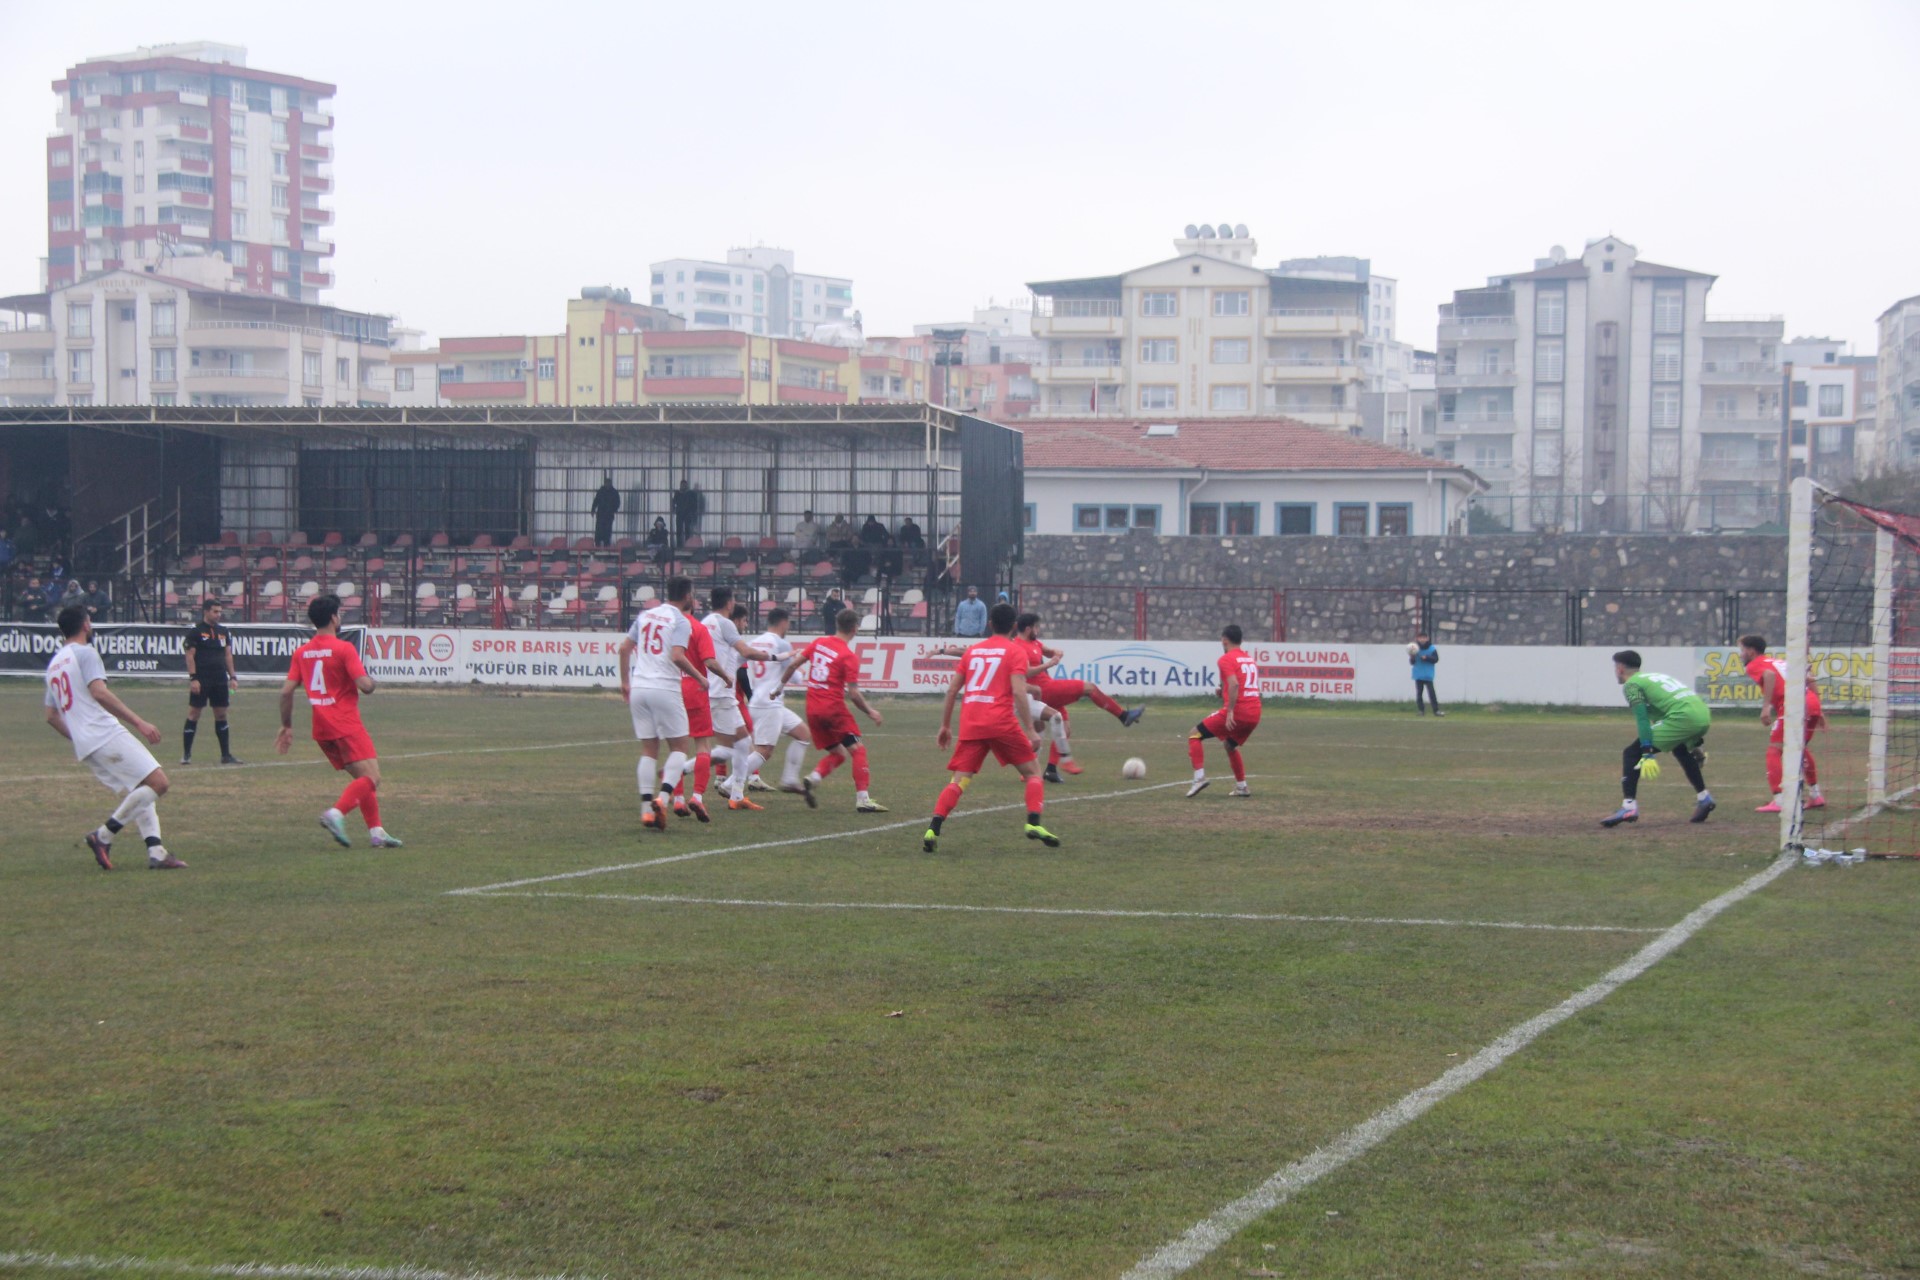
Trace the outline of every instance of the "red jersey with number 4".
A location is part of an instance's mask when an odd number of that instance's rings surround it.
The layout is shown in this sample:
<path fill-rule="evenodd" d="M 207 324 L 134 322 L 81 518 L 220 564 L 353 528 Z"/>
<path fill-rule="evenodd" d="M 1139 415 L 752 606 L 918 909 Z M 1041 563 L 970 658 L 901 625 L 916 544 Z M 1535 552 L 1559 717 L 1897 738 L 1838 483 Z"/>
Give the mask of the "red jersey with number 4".
<path fill-rule="evenodd" d="M 1046 659 L 1043 644 L 1037 640 L 1024 640 L 1012 638 L 1007 642 L 1021 652 L 1025 660 L 1027 670 L 1042 668 L 1038 674 L 1031 674 L 1027 677 L 1031 694 L 1040 698 L 1045 687 L 1053 678 L 1046 669 Z"/>
<path fill-rule="evenodd" d="M 995 638 L 969 647 L 959 662 L 958 673 L 962 677 L 959 739 L 964 740 L 996 739 L 1023 736 L 1014 708 L 1012 678 L 1028 660 L 1028 649 L 1024 641 Z"/>
<path fill-rule="evenodd" d="M 806 647 L 803 666 L 807 683 L 806 705 L 809 716 L 844 711 L 846 690 L 858 684 L 859 658 L 848 645 L 836 635 L 815 639 Z"/>
<path fill-rule="evenodd" d="M 1261 716 L 1260 677 L 1258 661 L 1244 649 L 1234 649 L 1223 654 L 1218 663 L 1224 709 L 1230 711 L 1237 722 L 1258 720 Z M 1234 701 L 1228 702 L 1228 680 L 1236 678 L 1239 682 L 1238 698 Z"/>
<path fill-rule="evenodd" d="M 714 657 L 715 651 L 710 633 L 701 620 L 689 616 L 689 637 L 684 649 L 687 659 L 704 673 L 708 671 L 707 662 Z M 689 707 L 706 704 L 708 700 L 708 684 L 704 675 L 697 681 L 683 673 L 681 677 L 681 688 L 683 700 Z"/>
<path fill-rule="evenodd" d="M 366 675 L 359 653 L 352 645 L 334 636 L 317 636 L 294 653 L 287 678 L 298 682 L 305 691 L 312 710 L 312 736 L 317 742 L 341 739 L 365 732 L 358 711 L 360 695 L 357 680 Z"/>
<path fill-rule="evenodd" d="M 1760 655 L 1746 666 L 1746 673 L 1764 690 L 1765 685 L 1764 678 L 1768 671 L 1775 672 L 1777 679 L 1771 702 L 1772 708 L 1776 716 L 1783 716 L 1788 679 L 1785 661 L 1770 655 Z M 1809 682 L 1806 688 L 1805 713 L 1808 717 L 1823 714 L 1823 706 L 1815 684 Z"/>

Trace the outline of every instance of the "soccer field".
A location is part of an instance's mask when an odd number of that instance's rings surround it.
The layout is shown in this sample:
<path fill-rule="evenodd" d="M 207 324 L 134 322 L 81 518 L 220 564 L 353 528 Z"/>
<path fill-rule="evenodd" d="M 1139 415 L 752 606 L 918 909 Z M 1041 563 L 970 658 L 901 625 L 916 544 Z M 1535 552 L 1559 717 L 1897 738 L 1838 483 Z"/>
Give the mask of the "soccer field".
<path fill-rule="evenodd" d="M 233 711 L 243 768 L 178 767 L 160 813 L 182 872 L 99 871 L 79 841 L 110 804 L 41 721 L 37 684 L 0 684 L 0 802 L 6 814 L 0 902 L 0 1272 L 217 1275 L 247 1263 L 317 1279 L 351 1267 L 507 1277 L 1119 1277 L 1204 1223 L 1197 1245 L 1139 1273 L 1307 1277 L 1920 1275 L 1920 879 L 1913 863 L 1788 870 L 1769 881 L 1778 825 L 1760 814 L 1762 729 L 1745 714 L 1714 727 L 1708 776 L 1722 808 L 1699 827 L 1677 767 L 1643 788 L 1640 824 L 1602 832 L 1631 716 L 1457 709 L 1440 722 L 1385 708 L 1273 707 L 1247 752 L 1256 798 L 1184 798 L 1186 732 L 1203 705 L 1156 702 L 1133 731 L 1086 707 L 1074 716 L 1085 774 L 1047 792 L 1058 851 L 1025 840 L 1012 772 L 983 775 L 931 857 L 918 840 L 943 775 L 930 702 L 881 703 L 888 723 L 869 740 L 881 816 L 856 815 L 844 770 L 813 812 L 792 796 L 657 835 L 639 829 L 628 717 L 615 696 L 383 692 L 364 708 L 383 755 L 382 814 L 405 850 L 336 849 L 314 820 L 341 783 L 304 738 L 284 763 L 271 757 L 274 692 L 251 684 Z M 1602 980 L 1703 905 L 1746 888 L 1651 968 L 1554 1027 L 1501 1039 Z M 176 760 L 181 689 L 121 682 L 120 694 L 169 734 L 161 760 Z M 1512 1054 L 1476 1080 L 1444 1076 L 1490 1048 Z M 1285 1190 L 1237 1215 L 1221 1212 L 1286 1169 Z M 1861 772 L 1844 742 L 1821 760 L 1830 777 Z M 1424 1115 L 1391 1108 L 1440 1080 Z M 1118 778 L 1130 754 L 1149 761 L 1144 783 Z"/>

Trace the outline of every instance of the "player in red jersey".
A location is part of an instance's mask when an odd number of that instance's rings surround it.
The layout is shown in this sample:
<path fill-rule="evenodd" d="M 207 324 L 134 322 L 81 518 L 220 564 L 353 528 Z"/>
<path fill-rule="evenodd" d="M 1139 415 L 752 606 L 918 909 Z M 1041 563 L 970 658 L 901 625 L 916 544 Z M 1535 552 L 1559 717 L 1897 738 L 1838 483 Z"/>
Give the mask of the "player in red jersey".
<path fill-rule="evenodd" d="M 845 608 L 835 617 L 836 635 L 821 637 L 796 651 L 783 670 L 782 683 L 797 669 L 805 669 L 807 682 L 806 720 L 815 748 L 828 753 L 802 781 L 802 792 L 809 807 L 818 807 L 817 788 L 841 762 L 850 762 L 856 789 L 856 812 L 881 814 L 889 810 L 873 801 L 869 793 L 870 777 L 867 754 L 848 704 L 858 707 L 877 728 L 885 719 L 866 702 L 858 687 L 860 660 L 849 645 L 858 630 L 859 614 Z"/>
<path fill-rule="evenodd" d="M 1026 811 L 1025 835 L 1051 848 L 1061 846 L 1061 840 L 1042 825 L 1045 786 L 1036 753 L 1039 737 L 1032 721 L 1025 671 L 1030 655 L 1027 645 L 1012 636 L 1017 617 L 1012 605 L 1001 601 L 989 609 L 988 622 L 993 637 L 967 648 L 949 682 L 936 743 L 944 749 L 953 741 L 950 726 L 955 700 L 961 701 L 960 735 L 948 764 L 953 777 L 940 794 L 922 844 L 924 852 L 935 853 L 943 825 L 991 753 L 1000 764 L 1013 766 L 1024 780 Z"/>
<path fill-rule="evenodd" d="M 1083 698 L 1112 715 L 1129 729 L 1144 716 L 1145 707 L 1124 708 L 1092 682 L 1053 678 L 1049 668 L 1063 659 L 1063 653 L 1041 643 L 1042 624 L 1038 614 L 1028 612 L 1017 615 L 1013 639 L 1028 650 L 1031 660 L 1025 675 L 1030 696 L 1058 714 L 1051 717 L 1050 734 L 1052 739 L 1045 779 L 1050 782 L 1062 782 L 1061 771 L 1077 775 L 1083 771 L 1072 759 L 1067 708 Z"/>
<path fill-rule="evenodd" d="M 695 750 L 693 765 L 694 785 L 689 793 L 683 776 L 673 793 L 673 810 L 678 817 L 695 816 L 702 824 L 711 820 L 704 802 L 704 792 L 710 780 L 714 730 L 710 695 L 706 675 L 713 669 L 714 645 L 709 629 L 696 614 L 698 608 L 690 598 L 685 609 L 690 633 L 685 649 L 686 659 L 702 673 L 698 678 L 682 674 L 680 691 L 687 710 L 689 731 Z"/>
<path fill-rule="evenodd" d="M 1224 654 L 1218 661 L 1223 708 L 1197 724 L 1189 740 L 1189 754 L 1195 773 L 1186 797 L 1196 796 L 1211 784 L 1204 770 L 1204 740 L 1218 737 L 1225 747 L 1237 783 L 1230 795 L 1242 798 L 1251 797 L 1240 749 L 1258 727 L 1262 711 L 1258 662 L 1241 647 L 1243 634 L 1239 625 L 1228 624 L 1221 633 Z"/>
<path fill-rule="evenodd" d="M 1740 637 L 1740 652 L 1747 673 L 1763 689 L 1761 717 L 1763 723 L 1771 726 L 1766 762 L 1766 770 L 1772 798 L 1755 811 L 1766 813 L 1780 813 L 1779 796 L 1783 786 L 1784 764 L 1785 701 L 1788 681 L 1784 659 L 1766 654 L 1766 641 L 1761 635 L 1753 634 Z M 1823 706 L 1815 685 L 1810 679 L 1806 685 L 1802 775 L 1806 788 L 1804 808 L 1823 808 L 1827 802 L 1818 784 L 1818 770 L 1811 748 L 1814 733 L 1825 725 Z"/>
<path fill-rule="evenodd" d="M 304 689 L 311 707 L 313 739 L 336 770 L 346 772 L 351 779 L 334 806 L 320 815 L 320 825 L 343 847 L 350 846 L 343 816 L 359 808 L 367 825 L 371 847 L 403 847 L 403 842 L 382 827 L 377 794 L 381 775 L 375 747 L 359 716 L 359 698 L 377 688 L 374 679 L 367 674 L 356 649 L 338 637 L 340 601 L 336 595 L 322 594 L 311 600 L 307 614 L 316 631 L 315 637 L 296 651 L 280 693 L 280 727 L 275 750 L 284 756 L 291 748 L 294 690 Z"/>

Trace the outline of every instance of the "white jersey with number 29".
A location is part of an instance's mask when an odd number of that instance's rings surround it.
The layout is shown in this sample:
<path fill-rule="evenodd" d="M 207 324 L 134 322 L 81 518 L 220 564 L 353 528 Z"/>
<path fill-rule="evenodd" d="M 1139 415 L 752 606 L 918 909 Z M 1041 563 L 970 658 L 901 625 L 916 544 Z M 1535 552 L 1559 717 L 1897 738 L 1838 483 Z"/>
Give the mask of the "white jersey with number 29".
<path fill-rule="evenodd" d="M 103 663 L 91 645 L 70 643 L 62 646 L 51 660 L 45 674 L 45 704 L 59 711 L 69 731 L 76 759 L 84 760 L 88 755 L 127 731 L 95 698 L 90 687 L 93 681 L 106 679 Z"/>
<path fill-rule="evenodd" d="M 660 604 L 639 614 L 627 634 L 636 647 L 632 660 L 630 680 L 632 687 L 679 690 L 683 672 L 671 662 L 672 648 L 685 648 L 689 642 L 691 630 L 688 616 L 672 604 Z"/>

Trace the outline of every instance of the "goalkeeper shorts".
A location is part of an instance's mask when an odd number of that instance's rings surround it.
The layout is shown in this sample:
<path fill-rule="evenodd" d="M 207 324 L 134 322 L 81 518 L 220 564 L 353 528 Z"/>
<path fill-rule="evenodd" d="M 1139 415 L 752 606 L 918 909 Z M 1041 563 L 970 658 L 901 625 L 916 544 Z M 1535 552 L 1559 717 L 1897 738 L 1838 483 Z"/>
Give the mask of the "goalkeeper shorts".
<path fill-rule="evenodd" d="M 1691 746 L 1705 737 L 1710 727 L 1710 717 L 1704 713 L 1671 716 L 1653 723 L 1651 727 L 1653 744 L 1658 750 L 1669 751 L 1678 746 Z"/>

